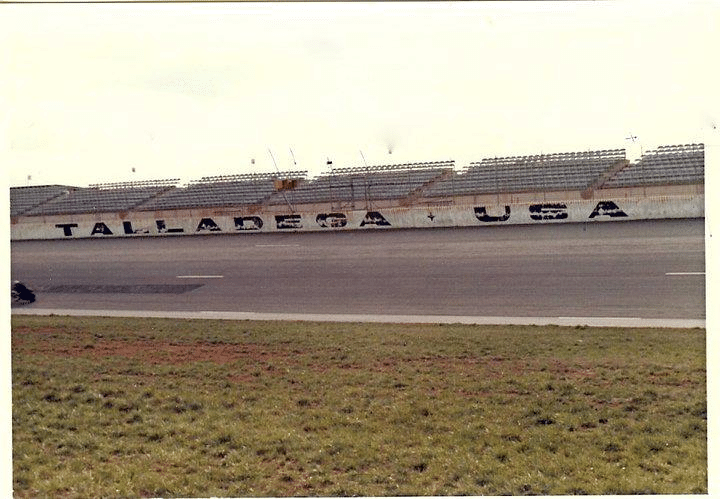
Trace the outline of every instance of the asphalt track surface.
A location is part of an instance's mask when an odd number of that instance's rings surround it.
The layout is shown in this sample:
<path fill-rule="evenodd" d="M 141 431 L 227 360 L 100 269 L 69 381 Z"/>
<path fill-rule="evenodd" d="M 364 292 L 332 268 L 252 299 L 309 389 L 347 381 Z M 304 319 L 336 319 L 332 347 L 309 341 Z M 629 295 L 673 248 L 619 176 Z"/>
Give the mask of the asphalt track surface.
<path fill-rule="evenodd" d="M 37 289 L 37 302 L 13 311 L 23 313 L 59 313 L 114 314 L 188 317 L 317 319 L 324 317 L 412 322 L 409 317 L 429 317 L 427 322 L 524 323 L 592 323 L 593 319 L 625 319 L 625 323 L 677 319 L 683 324 L 703 324 L 705 315 L 705 275 L 704 220 L 655 221 L 484 227 L 455 229 L 383 230 L 316 233 L 257 234 L 11 242 L 11 276 Z"/>

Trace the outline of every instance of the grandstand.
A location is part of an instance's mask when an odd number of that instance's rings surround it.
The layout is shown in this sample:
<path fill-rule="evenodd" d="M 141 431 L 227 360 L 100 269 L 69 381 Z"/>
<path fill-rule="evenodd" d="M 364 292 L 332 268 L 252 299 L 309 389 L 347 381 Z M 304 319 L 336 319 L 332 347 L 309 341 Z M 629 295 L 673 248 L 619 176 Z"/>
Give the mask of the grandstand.
<path fill-rule="evenodd" d="M 10 188 L 11 217 L 23 216 L 232 207 L 289 205 L 292 210 L 295 205 L 319 203 L 369 203 L 382 200 L 404 206 L 422 197 L 426 202 L 443 202 L 458 196 L 531 192 L 578 191 L 584 194 L 595 189 L 607 189 L 694 184 L 702 184 L 704 180 L 704 144 L 687 144 L 659 147 L 644 154 L 638 161 L 631 163 L 626 160 L 624 148 L 580 152 L 487 158 L 471 163 L 457 173 L 454 161 L 425 162 L 332 169 L 313 179 L 307 179 L 307 171 L 292 171 L 203 177 L 182 187 L 177 186 L 179 179 L 99 184 L 84 188 L 61 185 Z"/>
<path fill-rule="evenodd" d="M 639 161 L 631 164 L 626 168 L 621 170 L 609 178 L 602 186 L 606 188 L 660 185 L 671 184 L 683 184 L 702 183 L 704 179 L 704 144 L 687 144 L 684 145 L 663 146 L 643 154 Z"/>
<path fill-rule="evenodd" d="M 60 185 L 47 185 L 41 186 L 14 187 L 10 189 L 10 211 L 11 217 L 22 215 L 27 213 L 47 203 L 56 198 L 68 195 L 75 187 Z"/>
<path fill-rule="evenodd" d="M 306 203 L 367 201 L 393 199 L 402 199 L 443 175 L 453 171 L 454 161 L 441 161 L 439 162 L 413 163 L 352 168 L 337 168 L 323 174 L 316 179 L 286 193 L 288 201 L 294 204 Z"/>
<path fill-rule="evenodd" d="M 262 204 L 266 199 L 279 190 L 283 190 L 286 185 L 295 185 L 305 179 L 308 171 L 287 171 L 276 173 L 267 173 L 204 177 L 196 181 L 191 181 L 185 188 L 179 188 L 151 200 L 138 207 L 138 210 L 160 210 L 203 207 L 222 207 L 242 205 L 255 205 Z"/>
<path fill-rule="evenodd" d="M 586 188 L 604 172 L 620 161 L 625 161 L 625 149 L 620 149 L 594 151 L 491 158 L 471 163 L 463 171 L 437 183 L 424 194 L 428 197 L 441 197 L 464 195 L 563 190 L 581 190 Z"/>
<path fill-rule="evenodd" d="M 11 197 L 20 198 L 15 206 L 11 200 L 11 212 L 21 206 L 26 205 L 28 199 L 46 192 L 56 194 L 49 199 L 23 211 L 22 215 L 46 215 L 92 213 L 111 211 L 127 211 L 133 209 L 143 202 L 174 187 L 178 179 L 126 182 L 102 184 L 95 184 L 85 188 L 61 186 L 43 186 L 32 188 L 17 188 L 27 190 L 27 196 L 22 195 L 24 191 L 16 191 L 14 196 L 11 188 Z"/>

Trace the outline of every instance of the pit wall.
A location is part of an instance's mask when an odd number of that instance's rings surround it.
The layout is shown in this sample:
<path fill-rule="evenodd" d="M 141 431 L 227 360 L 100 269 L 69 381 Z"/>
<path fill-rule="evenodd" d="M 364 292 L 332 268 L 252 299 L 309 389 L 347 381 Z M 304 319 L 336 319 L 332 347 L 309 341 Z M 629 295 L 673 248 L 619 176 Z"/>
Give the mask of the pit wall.
<path fill-rule="evenodd" d="M 246 208 L 187 210 L 20 217 L 11 220 L 11 241 L 30 240 L 200 235 L 361 230 L 382 230 L 398 228 L 483 227 L 499 225 L 598 222 L 678 218 L 704 218 L 704 194 L 684 195 L 629 198 L 620 196 L 567 201 L 550 201 L 542 199 L 535 202 L 480 202 L 448 205 L 426 204 L 407 207 L 390 206 L 350 207 L 345 208 L 328 204 L 290 207 L 274 206 L 252 211 Z"/>

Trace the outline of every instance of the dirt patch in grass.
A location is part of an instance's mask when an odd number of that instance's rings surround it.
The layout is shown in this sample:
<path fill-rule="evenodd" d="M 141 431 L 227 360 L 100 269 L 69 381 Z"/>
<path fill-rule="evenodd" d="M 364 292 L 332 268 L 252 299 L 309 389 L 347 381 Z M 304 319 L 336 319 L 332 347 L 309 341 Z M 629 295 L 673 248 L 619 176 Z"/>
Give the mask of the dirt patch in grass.
<path fill-rule="evenodd" d="M 26 331 L 18 334 L 22 337 L 14 342 L 12 349 L 30 355 L 42 354 L 65 357 L 83 357 L 88 358 L 121 357 L 145 362 L 149 364 L 184 364 L 190 362 L 212 362 L 220 364 L 232 363 L 242 359 L 260 362 L 276 359 L 287 359 L 290 355 L 289 351 L 278 350 L 270 351 L 265 347 L 252 344 L 213 344 L 209 343 L 177 344 L 168 341 L 146 340 L 131 341 L 106 339 L 80 344 L 58 346 L 52 337 L 53 329 L 47 329 L 43 331 Z M 27 336 L 40 335 L 40 341 L 27 342 Z"/>

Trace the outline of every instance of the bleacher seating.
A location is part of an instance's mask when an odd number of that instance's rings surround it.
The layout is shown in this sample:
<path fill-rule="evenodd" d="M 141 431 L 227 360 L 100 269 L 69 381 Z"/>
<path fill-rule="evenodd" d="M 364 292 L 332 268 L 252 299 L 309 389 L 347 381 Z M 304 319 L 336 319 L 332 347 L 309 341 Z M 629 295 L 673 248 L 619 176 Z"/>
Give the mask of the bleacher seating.
<path fill-rule="evenodd" d="M 11 217 L 22 216 L 176 209 L 203 207 L 218 207 L 339 202 L 364 202 L 395 199 L 409 204 L 417 197 L 439 198 L 465 195 L 509 193 L 702 183 L 704 179 L 704 144 L 686 144 L 660 147 L 645 153 L 637 162 L 627 163 L 624 149 L 614 149 L 580 152 L 487 158 L 469 164 L 459 172 L 454 171 L 454 161 L 426 162 L 346 168 L 334 168 L 313 179 L 306 179 L 308 171 L 292 171 L 203 177 L 183 187 L 177 187 L 179 179 L 95 184 L 85 188 L 62 185 L 15 187 L 10 188 Z"/>
<path fill-rule="evenodd" d="M 287 200 L 292 203 L 330 202 L 339 201 L 347 202 L 369 200 L 396 199 L 403 198 L 411 194 L 415 190 L 452 170 L 454 166 L 453 160 L 436 162 L 414 163 L 348 168 L 337 168 L 325 173 L 313 180 L 285 193 Z"/>
<path fill-rule="evenodd" d="M 90 213 L 126 211 L 134 208 L 140 204 L 174 187 L 179 179 L 171 179 L 135 182 L 127 182 L 107 184 L 96 184 L 86 188 L 74 188 L 65 191 L 63 195 L 57 196 L 24 212 L 25 215 L 44 215 Z"/>
<path fill-rule="evenodd" d="M 250 174 L 204 177 L 199 180 L 190 182 L 186 187 L 174 189 L 139 206 L 138 210 L 150 210 L 173 209 L 197 207 L 218 207 L 259 204 L 277 191 L 279 186 L 276 182 L 284 180 L 303 180 L 308 171 L 287 171 L 285 172 Z"/>
<path fill-rule="evenodd" d="M 18 216 L 24 214 L 45 203 L 56 198 L 67 195 L 76 188 L 71 186 L 59 185 L 45 185 L 39 186 L 14 187 L 10 188 L 10 216 Z"/>
<path fill-rule="evenodd" d="M 704 182 L 704 144 L 687 144 L 685 145 L 662 146 L 643 154 L 640 159 L 618 172 L 605 182 L 603 187 L 607 188 L 618 187 L 644 186 L 668 184 L 683 184 Z"/>
<path fill-rule="evenodd" d="M 426 195 L 431 197 L 511 192 L 526 192 L 556 190 L 575 190 L 585 188 L 614 164 L 625 159 L 625 149 L 605 150 L 492 158 L 487 158 L 477 162 L 473 162 L 461 172 L 439 182 L 428 190 Z"/>

